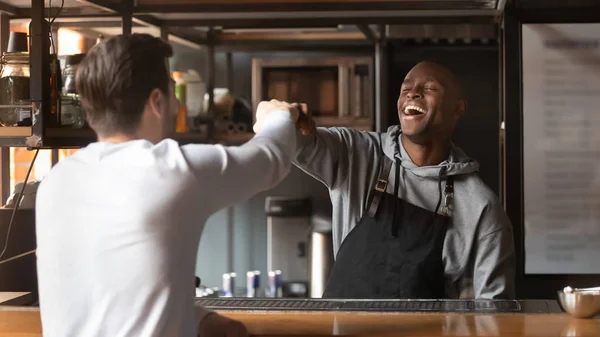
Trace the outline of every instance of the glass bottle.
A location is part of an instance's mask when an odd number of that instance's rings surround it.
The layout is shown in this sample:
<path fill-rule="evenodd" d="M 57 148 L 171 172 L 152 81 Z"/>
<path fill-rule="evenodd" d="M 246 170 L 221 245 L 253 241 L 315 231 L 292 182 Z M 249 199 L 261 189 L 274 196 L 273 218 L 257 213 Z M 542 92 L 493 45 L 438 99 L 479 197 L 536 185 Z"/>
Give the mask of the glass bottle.
<path fill-rule="evenodd" d="M 62 126 L 69 126 L 75 128 L 81 128 L 85 126 L 86 120 L 85 112 L 82 107 L 79 99 L 79 95 L 75 94 L 62 94 L 61 97 L 61 104 L 60 106 L 61 110 L 60 114 L 61 116 L 60 121 Z"/>
<path fill-rule="evenodd" d="M 63 70 L 63 74 L 64 84 L 62 90 L 63 94 L 72 94 L 76 93 L 76 87 L 75 78 L 78 66 L 85 56 L 85 54 L 77 54 L 73 55 L 69 55 L 65 57 L 65 69 Z"/>
<path fill-rule="evenodd" d="M 179 102 L 179 107 L 177 116 L 176 131 L 178 133 L 185 133 L 187 130 L 186 120 L 187 118 L 186 91 L 186 85 L 182 75 L 180 72 L 173 72 L 173 78 L 175 81 L 175 95 Z"/>

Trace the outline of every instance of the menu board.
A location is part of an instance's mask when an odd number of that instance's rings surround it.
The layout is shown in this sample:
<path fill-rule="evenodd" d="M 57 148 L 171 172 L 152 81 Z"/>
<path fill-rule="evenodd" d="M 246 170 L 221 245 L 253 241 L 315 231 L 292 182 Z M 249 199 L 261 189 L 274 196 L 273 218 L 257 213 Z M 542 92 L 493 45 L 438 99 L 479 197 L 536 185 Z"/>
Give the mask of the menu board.
<path fill-rule="evenodd" d="M 523 77 L 523 105 L 525 248 L 525 274 L 600 274 L 600 24 L 529 24 L 522 27 Z"/>

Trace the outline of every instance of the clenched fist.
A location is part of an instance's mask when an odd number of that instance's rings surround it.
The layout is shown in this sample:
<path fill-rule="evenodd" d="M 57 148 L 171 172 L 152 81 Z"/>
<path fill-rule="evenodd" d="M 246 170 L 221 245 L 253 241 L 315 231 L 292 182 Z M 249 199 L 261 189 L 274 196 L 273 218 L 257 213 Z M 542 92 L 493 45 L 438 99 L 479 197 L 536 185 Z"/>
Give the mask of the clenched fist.
<path fill-rule="evenodd" d="M 260 102 L 257 108 L 256 115 L 256 121 L 253 127 L 254 132 L 257 133 L 261 131 L 265 120 L 270 113 L 281 110 L 290 112 L 295 123 L 297 122 L 300 113 L 296 105 L 281 101 L 275 100 L 265 101 Z"/>
<path fill-rule="evenodd" d="M 293 103 L 292 105 L 296 107 L 300 110 L 299 116 L 296 124 L 297 128 L 301 131 L 304 136 L 311 136 L 315 134 L 317 130 L 316 125 L 309 112 L 306 104 Z"/>
<path fill-rule="evenodd" d="M 216 313 L 209 313 L 200 323 L 198 335 L 200 337 L 249 337 L 245 326 L 241 322 L 230 319 Z"/>

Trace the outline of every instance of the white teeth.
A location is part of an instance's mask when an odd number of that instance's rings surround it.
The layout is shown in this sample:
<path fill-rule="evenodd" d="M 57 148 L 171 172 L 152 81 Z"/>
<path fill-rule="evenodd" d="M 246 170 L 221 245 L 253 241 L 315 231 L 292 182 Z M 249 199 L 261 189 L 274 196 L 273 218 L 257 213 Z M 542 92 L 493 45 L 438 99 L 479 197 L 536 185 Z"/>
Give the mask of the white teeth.
<path fill-rule="evenodd" d="M 407 110 L 413 110 L 417 111 L 421 113 L 425 113 L 426 112 L 425 109 L 415 106 L 411 105 L 409 106 L 407 106 L 404 111 L 406 113 L 410 112 Z"/>

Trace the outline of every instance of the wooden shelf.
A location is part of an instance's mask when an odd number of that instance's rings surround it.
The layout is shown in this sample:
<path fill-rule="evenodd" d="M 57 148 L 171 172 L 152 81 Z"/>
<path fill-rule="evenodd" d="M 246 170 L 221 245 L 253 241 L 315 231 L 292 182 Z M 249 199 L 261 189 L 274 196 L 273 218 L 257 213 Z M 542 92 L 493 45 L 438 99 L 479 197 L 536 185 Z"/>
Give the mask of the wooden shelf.
<path fill-rule="evenodd" d="M 86 128 L 71 128 L 66 127 L 62 128 L 46 128 L 46 136 L 49 137 L 72 138 L 91 138 L 96 139 L 96 134 L 92 129 Z"/>
<path fill-rule="evenodd" d="M 203 133 L 185 132 L 187 133 L 176 133 L 171 136 L 171 138 L 177 141 L 182 145 L 187 144 L 196 144 L 211 143 L 207 134 Z"/>
<path fill-rule="evenodd" d="M 32 127 L 28 126 L 24 127 L 0 127 L 0 137 L 28 137 L 32 135 Z"/>
<path fill-rule="evenodd" d="M 208 135 L 204 133 L 187 132 L 185 133 L 173 133 L 170 137 L 183 145 L 188 144 L 220 143 L 226 145 L 239 145 L 244 143 L 251 139 L 254 135 L 253 133 L 216 134 L 214 139 L 210 139 Z M 77 140 L 80 143 L 85 140 L 91 142 L 95 141 L 96 137 L 95 133 L 90 129 L 55 128 L 46 129 L 46 136 L 52 138 L 57 138 Z"/>
<path fill-rule="evenodd" d="M 199 133 L 190 132 L 186 133 L 175 133 L 169 137 L 177 141 L 182 145 L 189 144 L 205 144 L 216 143 L 228 146 L 234 146 L 241 145 L 253 138 L 255 134 L 253 132 L 233 133 L 217 133 L 212 140 L 206 133 Z M 86 128 L 82 129 L 68 128 L 46 128 L 46 136 L 48 140 L 58 140 L 62 147 L 78 147 L 85 146 L 90 143 L 96 141 L 96 135 L 93 130 Z M 328 118 L 316 117 L 315 121 L 319 127 L 333 127 L 337 126 L 344 127 L 351 127 L 360 130 L 371 131 L 371 125 L 370 120 L 366 119 L 348 118 Z M 21 136 L 26 137 L 31 136 L 31 127 L 8 127 L 4 128 L 0 128 L 0 137 L 17 137 Z"/>
<path fill-rule="evenodd" d="M 318 127 L 345 127 L 357 129 L 359 130 L 370 131 L 372 130 L 372 122 L 370 118 L 348 116 L 342 117 L 335 116 L 331 117 L 325 116 L 314 116 L 313 118 L 315 122 Z"/>
<path fill-rule="evenodd" d="M 46 131 L 46 137 L 53 138 L 59 138 L 64 139 L 67 141 L 71 140 L 80 145 L 87 142 L 88 143 L 96 141 L 96 135 L 93 130 L 86 128 L 82 129 L 68 128 L 48 128 Z M 169 137 L 183 144 L 192 143 L 206 143 L 210 141 L 206 134 L 198 133 L 193 133 L 176 133 Z"/>
<path fill-rule="evenodd" d="M 255 134 L 252 132 L 245 132 L 247 133 L 219 134 L 215 135 L 216 142 L 220 144 L 232 146 L 241 145 L 253 138 Z"/>

